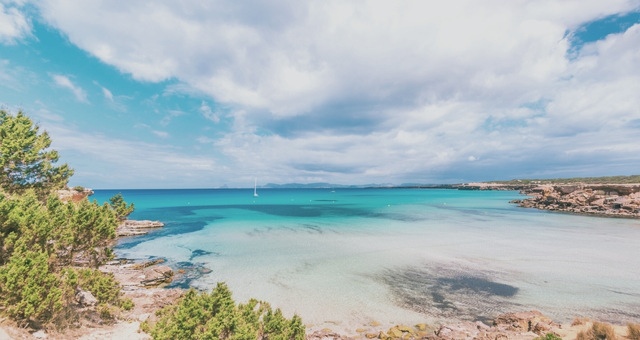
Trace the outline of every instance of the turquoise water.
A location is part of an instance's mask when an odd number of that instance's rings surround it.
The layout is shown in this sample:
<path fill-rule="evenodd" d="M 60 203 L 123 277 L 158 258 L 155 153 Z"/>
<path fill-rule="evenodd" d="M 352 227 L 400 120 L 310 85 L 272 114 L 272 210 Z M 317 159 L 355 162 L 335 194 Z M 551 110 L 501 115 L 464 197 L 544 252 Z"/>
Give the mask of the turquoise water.
<path fill-rule="evenodd" d="M 208 290 L 221 280 L 227 282 L 239 302 L 254 297 L 268 301 L 286 314 L 298 313 L 312 327 L 352 330 L 373 320 L 382 323 L 437 322 L 445 319 L 486 320 L 504 312 L 537 309 L 561 322 L 580 316 L 595 317 L 611 321 L 640 321 L 640 220 L 586 217 L 519 208 L 507 202 L 520 196 L 517 192 L 414 189 L 264 189 L 254 198 L 252 189 L 204 190 L 100 190 L 92 197 L 102 202 L 119 192 L 137 208 L 130 218 L 161 220 L 166 226 L 145 236 L 126 238 L 119 241 L 116 251 L 119 256 L 138 259 L 163 256 L 173 268 L 196 268 L 189 273 L 201 273 L 179 279 L 175 284 Z"/>

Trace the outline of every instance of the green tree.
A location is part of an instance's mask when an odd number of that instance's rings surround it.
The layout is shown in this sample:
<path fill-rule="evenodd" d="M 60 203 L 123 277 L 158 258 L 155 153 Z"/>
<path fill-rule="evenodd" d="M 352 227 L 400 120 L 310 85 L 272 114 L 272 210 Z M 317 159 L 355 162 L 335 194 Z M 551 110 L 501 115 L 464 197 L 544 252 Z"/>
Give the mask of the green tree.
<path fill-rule="evenodd" d="M 63 326 L 78 315 L 74 307 L 76 290 L 81 288 L 94 294 L 100 302 L 100 315 L 112 317 L 112 311 L 119 306 L 132 308 L 131 300 L 121 300 L 119 283 L 111 276 L 94 269 L 80 268 L 76 266 L 98 267 L 111 255 L 110 242 L 114 237 L 119 217 L 130 214 L 134 205 L 127 205 L 121 196 L 112 201 L 115 207 L 107 203 L 100 205 L 85 198 L 78 202 L 62 202 L 55 190 L 66 186 L 72 171 L 66 164 L 59 167 L 52 165 L 59 159 L 56 151 L 46 151 L 52 142 L 46 133 L 39 133 L 39 127 L 21 112 L 13 116 L 0 109 L 0 316 L 7 316 L 23 325 L 54 325 Z"/>
<path fill-rule="evenodd" d="M 56 150 L 47 150 L 51 144 L 51 140 L 46 131 L 39 134 L 39 127 L 21 111 L 14 116 L 4 110 L 0 110 L 0 188 L 9 193 L 21 192 L 31 188 L 36 190 L 40 197 L 46 197 L 51 190 L 64 188 L 74 171 L 65 164 L 58 166 L 53 166 L 60 158 Z"/>
<path fill-rule="evenodd" d="M 134 204 L 132 203 L 128 206 L 123 197 L 121 193 L 119 193 L 110 198 L 110 204 L 112 208 L 115 212 L 118 220 L 121 221 L 125 220 L 134 210 Z"/>
<path fill-rule="evenodd" d="M 29 323 L 43 321 L 52 319 L 64 306 L 64 289 L 58 277 L 53 271 L 49 263 L 49 258 L 45 252 L 28 250 L 21 241 L 14 254 L 8 263 L 0 268 L 0 305 L 6 314 L 16 320 Z"/>

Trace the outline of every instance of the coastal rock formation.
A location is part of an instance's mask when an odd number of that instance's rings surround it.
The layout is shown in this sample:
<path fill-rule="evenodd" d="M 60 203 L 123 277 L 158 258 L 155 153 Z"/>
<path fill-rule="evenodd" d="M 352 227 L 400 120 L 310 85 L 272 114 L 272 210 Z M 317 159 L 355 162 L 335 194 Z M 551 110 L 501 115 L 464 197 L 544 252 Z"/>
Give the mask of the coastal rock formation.
<path fill-rule="evenodd" d="M 163 223 L 158 221 L 142 220 L 125 220 L 118 226 L 116 230 L 116 234 L 118 237 L 135 236 L 143 235 L 147 234 L 150 230 L 159 228 L 164 227 Z"/>
<path fill-rule="evenodd" d="M 520 191 L 533 197 L 527 199 L 511 201 L 522 207 L 583 214 L 621 217 L 640 218 L 640 185 L 582 184 L 573 184 L 569 185 L 541 185 Z"/>
<path fill-rule="evenodd" d="M 93 190 L 88 188 L 83 188 L 77 187 L 79 188 L 72 188 L 62 189 L 57 191 L 58 196 L 62 201 L 67 202 L 73 201 L 74 202 L 78 202 L 94 194 Z"/>

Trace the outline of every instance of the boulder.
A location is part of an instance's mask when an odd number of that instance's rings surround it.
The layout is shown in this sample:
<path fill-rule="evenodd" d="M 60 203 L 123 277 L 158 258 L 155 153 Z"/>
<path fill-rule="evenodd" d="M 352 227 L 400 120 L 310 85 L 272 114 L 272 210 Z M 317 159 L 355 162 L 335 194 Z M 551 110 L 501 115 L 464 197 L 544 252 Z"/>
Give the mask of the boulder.
<path fill-rule="evenodd" d="M 143 271 L 144 277 L 140 283 L 145 286 L 154 286 L 159 285 L 165 283 L 170 283 L 172 279 L 173 275 L 173 270 L 169 267 L 165 265 L 160 265 L 147 268 Z"/>
<path fill-rule="evenodd" d="M 89 307 L 97 305 L 98 301 L 95 297 L 91 292 L 83 290 L 80 290 L 76 293 L 75 298 L 78 303 L 79 304 L 84 307 Z"/>

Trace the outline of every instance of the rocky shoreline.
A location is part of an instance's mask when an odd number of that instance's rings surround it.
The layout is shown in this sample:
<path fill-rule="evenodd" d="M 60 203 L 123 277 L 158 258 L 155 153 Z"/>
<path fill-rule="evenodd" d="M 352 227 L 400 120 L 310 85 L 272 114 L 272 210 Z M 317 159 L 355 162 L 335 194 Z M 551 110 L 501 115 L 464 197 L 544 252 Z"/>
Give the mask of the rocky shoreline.
<path fill-rule="evenodd" d="M 640 185 L 614 185 L 592 184 L 574 184 L 570 185 L 543 185 L 523 190 L 522 193 L 533 197 L 526 199 L 511 201 L 521 207 L 581 214 L 610 217 L 640 218 Z"/>
<path fill-rule="evenodd" d="M 640 184 L 588 184 L 584 183 L 532 184 L 473 183 L 454 186 L 460 190 L 518 190 L 520 193 L 531 197 L 524 199 L 517 199 L 510 202 L 522 207 L 561 212 L 605 217 L 640 218 Z"/>

